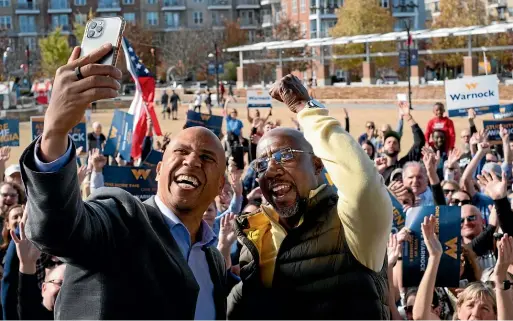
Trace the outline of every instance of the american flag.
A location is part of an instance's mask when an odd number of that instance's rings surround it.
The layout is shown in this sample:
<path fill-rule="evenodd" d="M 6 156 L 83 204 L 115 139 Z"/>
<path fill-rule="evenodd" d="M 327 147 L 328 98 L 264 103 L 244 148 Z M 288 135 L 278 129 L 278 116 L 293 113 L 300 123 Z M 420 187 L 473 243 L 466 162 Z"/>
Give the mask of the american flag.
<path fill-rule="evenodd" d="M 158 136 L 162 135 L 157 116 L 156 116 L 153 104 L 155 89 L 155 80 L 149 69 L 143 64 L 126 38 L 123 38 L 122 44 L 128 71 L 129 71 L 135 83 L 136 91 L 134 98 L 129 109 L 129 113 L 134 115 L 134 122 L 132 146 L 131 156 L 135 159 L 141 158 L 142 145 L 147 129 L 147 116 L 149 112 L 153 125 L 154 133 Z"/>

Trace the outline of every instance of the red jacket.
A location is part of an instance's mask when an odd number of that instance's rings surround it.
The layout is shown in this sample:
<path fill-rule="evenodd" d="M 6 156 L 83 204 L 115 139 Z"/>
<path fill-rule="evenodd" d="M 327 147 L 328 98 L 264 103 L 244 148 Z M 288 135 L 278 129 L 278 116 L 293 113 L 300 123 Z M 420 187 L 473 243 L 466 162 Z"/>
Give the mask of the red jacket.
<path fill-rule="evenodd" d="M 456 136 L 453 121 L 448 118 L 444 116 L 440 119 L 437 117 L 433 118 L 428 122 L 427 127 L 425 132 L 425 136 L 426 142 L 429 142 L 429 145 L 433 145 L 431 138 L 432 133 L 436 130 L 443 130 L 446 134 L 446 140 L 447 151 L 451 150 L 455 147 Z"/>

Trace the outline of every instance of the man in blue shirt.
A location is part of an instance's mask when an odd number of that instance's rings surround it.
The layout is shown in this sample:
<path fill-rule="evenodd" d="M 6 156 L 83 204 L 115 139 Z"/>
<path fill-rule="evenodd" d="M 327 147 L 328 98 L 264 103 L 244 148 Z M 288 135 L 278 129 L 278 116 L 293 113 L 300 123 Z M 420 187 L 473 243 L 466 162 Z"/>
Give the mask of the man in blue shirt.
<path fill-rule="evenodd" d="M 238 139 L 241 137 L 243 125 L 242 120 L 241 122 L 238 118 L 237 120 L 238 113 L 236 109 L 232 108 L 228 114 L 228 107 L 229 99 L 228 99 L 224 107 L 224 111 L 226 122 L 227 130 L 227 134 L 228 134 L 232 133 L 235 137 L 234 138 Z"/>
<path fill-rule="evenodd" d="M 79 59 L 80 47 L 75 48 L 68 63 L 57 71 L 54 83 L 54 92 L 45 116 L 44 132 L 24 152 L 20 160 L 23 178 L 29 198 L 28 205 L 27 236 L 41 251 L 64 258 L 68 266 L 55 311 L 55 319 L 226 319 L 226 271 L 224 259 L 213 245 L 217 239 L 209 227 L 201 218 L 224 184 L 225 156 L 220 141 L 211 131 L 202 127 L 189 128 L 177 134 L 167 147 L 162 160 L 156 167 L 158 184 L 157 195 L 142 203 L 134 196 L 118 188 L 101 188 L 87 201 L 82 201 L 77 176 L 75 147 L 67 134 L 81 119 L 87 106 L 93 101 L 116 97 L 122 74 L 116 67 L 94 64 L 113 49 L 109 43 L 87 56 Z"/>

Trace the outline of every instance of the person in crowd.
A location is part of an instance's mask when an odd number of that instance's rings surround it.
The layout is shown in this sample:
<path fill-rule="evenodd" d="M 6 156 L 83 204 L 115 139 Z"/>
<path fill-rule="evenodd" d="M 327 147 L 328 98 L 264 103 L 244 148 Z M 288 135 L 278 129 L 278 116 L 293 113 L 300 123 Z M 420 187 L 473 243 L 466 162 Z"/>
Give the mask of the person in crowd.
<path fill-rule="evenodd" d="M 422 156 L 422 148 L 425 144 L 425 139 L 422 130 L 411 115 L 409 105 L 405 102 L 401 102 L 399 106 L 404 121 L 408 123 L 412 129 L 414 142 L 407 155 L 399 159 L 398 156 L 401 150 L 401 137 L 397 132 L 391 131 L 386 133 L 384 137 L 384 151 L 386 163 L 379 166 L 378 169 L 382 175 L 387 185 L 390 183 L 390 175 L 396 168 L 403 168 L 406 163 L 414 161 L 417 162 L 421 160 Z"/>
<path fill-rule="evenodd" d="M 210 115 L 211 113 L 212 115 L 212 93 L 211 93 L 209 88 L 207 88 L 205 96 L 205 104 Z"/>
<path fill-rule="evenodd" d="M 3 146 L 5 147 L 0 147 L 0 180 L 4 182 L 5 178 L 6 162 L 10 159 L 10 155 L 11 149 L 10 147 Z"/>
<path fill-rule="evenodd" d="M 250 113 L 249 108 L 247 108 L 247 119 L 249 123 L 251 123 L 252 132 L 256 135 L 262 136 L 264 133 L 264 127 L 268 120 L 272 115 L 272 108 L 270 108 L 268 113 L 266 117 L 264 118 L 260 116 L 260 112 L 257 108 L 254 113 L 254 117 L 252 117 Z"/>
<path fill-rule="evenodd" d="M 415 286 L 415 288 L 409 288 L 405 295 L 404 300 L 404 309 L 406 320 L 414 320 L 413 315 L 413 310 L 417 295 L 418 290 Z M 435 316 L 440 319 L 441 315 L 441 306 L 438 297 L 438 295 L 434 292 L 431 307 L 431 314 Z"/>
<path fill-rule="evenodd" d="M 25 193 L 20 185 L 15 183 L 1 182 L 0 185 L 0 209 L 2 213 L 6 213 L 6 210 L 11 206 L 18 204 L 25 204 Z"/>
<path fill-rule="evenodd" d="M 457 181 L 451 180 L 446 180 L 441 183 L 441 185 L 446 201 L 447 205 L 452 198 L 453 195 L 460 190 L 459 183 L 458 185 Z"/>
<path fill-rule="evenodd" d="M 202 219 L 208 224 L 211 229 L 213 229 L 215 222 L 216 216 L 217 218 L 217 213 L 216 202 L 212 202 L 204 213 Z"/>
<path fill-rule="evenodd" d="M 272 318 L 329 319 L 386 319 L 391 315 L 388 306 L 386 248 L 392 221 L 392 209 L 390 197 L 381 177 L 371 161 L 357 142 L 343 129 L 338 121 L 328 115 L 328 110 L 314 100 L 310 100 L 308 93 L 296 76 L 288 75 L 276 83 L 270 91 L 272 97 L 286 104 L 292 112 L 298 113 L 298 117 L 305 134 L 291 128 L 277 128 L 265 134 L 259 142 L 255 167 L 258 174 L 261 191 L 271 206 L 262 206 L 260 212 L 238 218 L 236 228 L 243 247 L 240 254 L 241 282 L 233 288 L 228 299 L 228 317 L 234 319 L 250 318 L 255 319 L 269 317 L 269 311 L 273 311 Z M 319 176 L 324 164 L 339 192 L 337 196 L 332 188 L 325 184 L 319 184 Z M 271 305 L 264 309 L 260 308 L 263 299 Z M 358 288 L 359 295 L 355 296 L 351 289 Z"/>
<path fill-rule="evenodd" d="M 219 99 L 219 103 L 224 104 L 224 96 L 226 92 L 225 86 L 224 85 L 222 81 L 219 81 L 219 95 L 220 95 Z"/>
<path fill-rule="evenodd" d="M 25 227 L 23 221 L 20 224 L 20 233 L 19 237 L 14 231 L 11 231 L 11 236 L 15 245 L 19 262 L 17 304 L 18 314 L 20 320 L 54 320 L 54 315 L 53 313 L 57 296 L 60 291 L 64 278 L 65 264 L 53 265 L 47 269 L 44 282 L 41 290 L 38 283 L 37 268 L 37 263 L 41 256 L 41 252 L 37 248 L 37 247 L 28 240 L 25 234 Z"/>
<path fill-rule="evenodd" d="M 228 113 L 228 107 L 230 100 L 228 99 L 225 104 L 224 107 L 224 114 L 226 122 L 227 134 L 228 135 L 231 133 L 233 136 L 233 141 L 239 141 L 242 134 L 242 129 L 244 126 L 242 122 L 242 121 L 237 118 L 238 114 L 237 110 L 233 107 Z"/>
<path fill-rule="evenodd" d="M 103 151 L 103 148 L 106 141 L 106 137 L 105 136 L 102 132 L 102 126 L 99 122 L 95 122 L 92 124 L 93 132 L 87 135 L 88 143 L 89 148 L 97 148 L 101 150 L 99 151 Z"/>
<path fill-rule="evenodd" d="M 438 130 L 444 132 L 447 143 L 443 146 L 445 149 L 444 151 L 447 153 L 455 147 L 456 137 L 453 121 L 444 115 L 445 113 L 445 107 L 443 103 L 437 102 L 433 107 L 433 113 L 435 117 L 430 120 L 427 125 L 425 135 L 425 139 L 430 146 L 435 146 L 436 141 L 435 140 L 434 132 Z"/>
<path fill-rule="evenodd" d="M 103 187 L 85 202 L 81 198 L 77 178 L 74 146 L 67 134 L 82 117 L 84 110 L 91 101 L 116 97 L 122 73 L 116 68 L 95 63 L 112 50 L 112 45 L 108 44 L 80 59 L 80 47 L 74 48 L 68 63 L 57 70 L 53 94 L 45 116 L 45 127 L 42 136 L 29 145 L 21 157 L 23 180 L 29 195 L 29 213 L 26 225 L 27 238 L 43 252 L 61 257 L 68 263 L 64 277 L 65 281 L 55 307 L 55 314 L 64 319 L 224 319 L 226 315 L 226 274 L 224 258 L 210 245 L 215 238 L 210 228 L 201 218 L 224 184 L 225 159 L 222 147 L 217 137 L 208 129 L 201 127 L 188 128 L 177 134 L 167 147 L 162 162 L 157 165 L 158 193 L 143 204 L 134 196 L 120 189 Z"/>
<path fill-rule="evenodd" d="M 433 193 L 428 186 L 428 174 L 425 167 L 421 163 L 412 161 L 405 164 L 403 168 L 403 183 L 405 187 L 411 188 L 416 198 L 416 200 L 420 206 L 429 206 L 434 205 Z"/>
<path fill-rule="evenodd" d="M 178 120 L 178 104 L 181 100 L 177 93 L 176 94 L 175 90 L 172 90 L 172 94 L 170 98 L 171 108 L 172 119 L 174 120 Z M 169 116 L 168 114 L 168 118 L 169 120 Z"/>
<path fill-rule="evenodd" d="M 4 182 L 9 182 L 17 184 L 21 186 L 22 183 L 21 178 L 21 170 L 19 164 L 13 164 L 6 168 L 4 175 L 5 175 Z"/>
<path fill-rule="evenodd" d="M 361 145 L 364 150 L 371 160 L 374 160 L 376 156 L 376 151 L 375 147 L 371 141 L 367 140 L 366 140 Z"/>
<path fill-rule="evenodd" d="M 358 141 L 359 144 L 361 145 L 363 142 L 368 140 L 372 142 L 374 146 L 377 146 L 378 142 L 378 138 L 376 136 L 376 127 L 374 122 L 372 121 L 368 121 L 365 126 L 366 128 L 366 132 L 359 136 Z"/>
<path fill-rule="evenodd" d="M 1 257 L 3 258 L 6 252 L 10 242 L 11 238 L 10 231 L 15 230 L 18 226 L 22 218 L 23 214 L 23 204 L 16 204 L 9 207 L 5 212 L 4 222 L 2 230 L 2 244 L 0 245 Z"/>
<path fill-rule="evenodd" d="M 202 99 L 201 93 L 198 89 L 195 93 L 194 100 L 194 111 L 197 112 L 201 113 Z"/>
<path fill-rule="evenodd" d="M 169 95 L 167 94 L 167 90 L 164 90 L 164 91 L 161 97 L 162 113 L 163 119 L 165 119 L 165 116 L 167 112 L 168 114 L 168 118 L 169 116 L 168 106 L 169 102 Z"/>
<path fill-rule="evenodd" d="M 234 103 L 235 102 L 237 101 L 235 96 L 233 88 L 233 84 L 230 82 L 228 86 L 228 89 L 229 99 L 233 99 Z"/>
<path fill-rule="evenodd" d="M 455 317 L 459 320 L 510 320 L 513 316 L 513 308 L 511 292 L 504 288 L 504 280 L 506 280 L 507 270 L 510 265 L 513 264 L 513 238 L 505 234 L 502 238 L 498 248 L 499 256 L 496 266 L 496 274 L 494 280 L 494 288 L 490 288 L 486 285 L 478 281 L 470 284 L 458 295 L 456 306 Z M 435 284 L 436 277 L 439 272 L 438 269 L 443 251 L 442 246 L 435 233 L 436 225 L 436 218 L 432 216 L 429 218 L 425 218 L 422 224 L 422 232 L 429 255 L 427 266 L 418 290 L 417 297 L 414 304 L 413 311 L 413 320 L 435 320 L 439 319 L 437 315 L 433 314 L 431 306 Z"/>

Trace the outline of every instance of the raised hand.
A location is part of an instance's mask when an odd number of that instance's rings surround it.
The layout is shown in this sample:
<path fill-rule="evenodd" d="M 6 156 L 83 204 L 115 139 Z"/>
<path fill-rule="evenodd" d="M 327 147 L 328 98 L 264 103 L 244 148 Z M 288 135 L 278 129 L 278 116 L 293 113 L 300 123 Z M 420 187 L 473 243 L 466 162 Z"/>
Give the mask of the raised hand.
<path fill-rule="evenodd" d="M 41 154 L 45 161 L 52 161 L 60 157 L 65 152 L 68 142 L 68 132 L 81 121 L 86 109 L 93 101 L 117 97 L 120 86 L 119 81 L 122 76 L 121 71 L 113 66 L 104 65 L 95 63 L 112 50 L 112 44 L 106 44 L 89 55 L 80 58 L 80 47 L 75 47 L 66 65 L 62 66 L 57 70 L 53 84 L 53 89 L 48 108 L 45 115 L 45 123 L 41 145 Z"/>
<path fill-rule="evenodd" d="M 22 221 L 19 226 L 20 226 L 20 235 L 19 239 L 14 230 L 10 231 L 11 236 L 16 246 L 16 251 L 20 262 L 20 266 L 19 268 L 22 273 L 29 274 L 36 274 L 36 263 L 39 258 L 42 252 L 34 246 L 27 238 L 25 234 L 25 223 Z"/>
<path fill-rule="evenodd" d="M 79 155 L 83 152 L 83 147 L 82 146 L 78 146 L 80 147 L 76 148 L 76 154 Z"/>
<path fill-rule="evenodd" d="M 375 165 L 378 170 L 379 173 L 383 173 L 383 172 L 387 167 L 387 161 L 385 157 L 375 158 Z"/>
<path fill-rule="evenodd" d="M 401 254 L 402 250 L 402 244 L 397 239 L 397 235 L 391 233 L 389 237 L 388 246 L 387 244 L 388 265 L 390 266 L 394 266 L 397 262 L 397 261 Z"/>
<path fill-rule="evenodd" d="M 228 171 L 229 177 L 229 181 L 232 188 L 236 195 L 242 195 L 243 188 L 242 183 L 241 177 L 242 177 L 243 170 L 237 168 L 236 162 L 235 162 L 233 157 L 230 157 L 229 162 Z"/>
<path fill-rule="evenodd" d="M 81 165 L 83 166 L 80 166 L 77 173 L 78 175 L 79 185 L 81 185 L 84 181 L 87 176 L 90 172 L 89 173 L 87 166 L 85 165 Z"/>
<path fill-rule="evenodd" d="M 94 168 L 95 172 L 102 172 L 103 168 L 106 164 L 107 162 L 107 158 L 103 155 L 100 152 L 100 150 L 95 148 L 96 149 L 94 149 L 90 151 L 89 164 L 92 164 L 93 168 Z"/>
<path fill-rule="evenodd" d="M 255 188 L 246 196 L 248 200 L 248 201 L 257 199 L 262 198 L 262 192 L 260 188 L 260 186 L 259 186 Z"/>
<path fill-rule="evenodd" d="M 347 109 L 345 108 L 343 108 L 343 113 L 344 111 L 345 118 L 349 118 Z"/>
<path fill-rule="evenodd" d="M 403 183 L 398 181 L 394 181 L 390 183 L 388 188 L 391 193 L 398 199 L 400 199 L 409 193 L 407 189 L 403 184 Z"/>
<path fill-rule="evenodd" d="M 409 116 L 410 114 L 410 106 L 408 102 L 404 101 L 400 101 L 398 104 L 400 112 L 402 116 Z"/>
<path fill-rule="evenodd" d="M 457 148 L 453 148 L 455 149 L 450 150 L 448 154 L 448 166 L 449 168 L 453 168 L 457 167 L 459 163 L 459 159 L 461 158 L 461 151 Z"/>
<path fill-rule="evenodd" d="M 3 147 L 1 148 L 0 149 L 0 163 L 4 163 L 8 161 L 10 158 L 10 154 L 11 148 L 9 147 Z"/>
<path fill-rule="evenodd" d="M 431 215 L 430 217 L 424 217 L 424 221 L 421 225 L 422 232 L 426 246 L 428 250 L 430 257 L 436 257 L 440 258 L 443 252 L 442 246 L 440 242 L 438 237 L 435 232 L 436 220 L 435 216 Z"/>
<path fill-rule="evenodd" d="M 222 216 L 220 223 L 219 240 L 219 244 L 227 247 L 231 247 L 234 242 L 236 241 L 237 237 L 234 226 L 234 222 L 236 218 L 236 215 L 232 213 Z"/>
<path fill-rule="evenodd" d="M 432 172 L 436 172 L 437 164 L 437 156 L 432 152 L 425 152 L 423 156 L 423 162 L 428 173 Z"/>
<path fill-rule="evenodd" d="M 310 99 L 307 89 L 303 86 L 300 80 L 295 76 L 290 74 L 277 81 L 269 91 L 270 96 L 279 101 L 285 103 L 291 112 L 297 113 L 304 108 L 304 106 Z"/>
<path fill-rule="evenodd" d="M 485 154 L 489 152 L 490 152 L 491 148 L 490 144 L 487 142 L 482 142 L 478 143 L 478 152 L 481 153 Z"/>
<path fill-rule="evenodd" d="M 505 172 L 502 172 L 502 177 L 498 178 L 496 174 L 493 172 L 490 173 L 483 171 L 482 174 L 477 176 L 479 182 L 481 186 L 485 187 L 487 194 L 494 200 L 504 199 L 507 195 L 507 186 L 508 182 L 507 181 Z"/>
<path fill-rule="evenodd" d="M 504 235 L 498 244 L 498 259 L 496 265 L 496 269 L 495 273 L 501 275 L 501 274 L 505 276 L 508 269 L 510 265 L 513 265 L 513 238 L 507 234 Z M 501 279 L 500 282 L 504 281 L 504 279 Z"/>
<path fill-rule="evenodd" d="M 476 114 L 475 110 L 471 108 L 472 109 L 468 109 L 468 119 L 474 120 L 476 118 Z"/>
<path fill-rule="evenodd" d="M 498 220 L 497 213 L 495 205 L 488 205 L 488 207 L 490 214 L 488 220 L 488 224 L 494 226 L 494 227 L 498 227 Z"/>
<path fill-rule="evenodd" d="M 502 124 L 500 124 L 499 131 L 500 136 L 503 141 L 509 141 L 509 130 L 505 128 Z"/>

